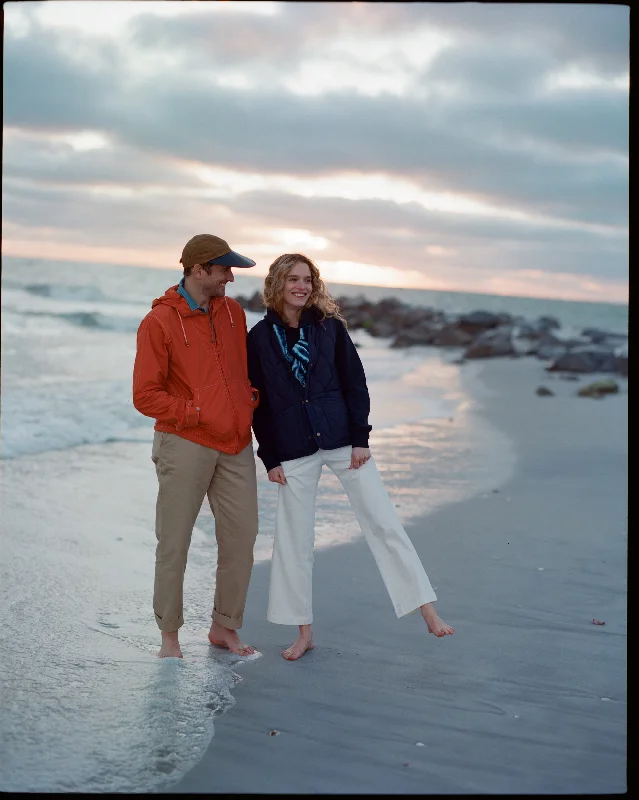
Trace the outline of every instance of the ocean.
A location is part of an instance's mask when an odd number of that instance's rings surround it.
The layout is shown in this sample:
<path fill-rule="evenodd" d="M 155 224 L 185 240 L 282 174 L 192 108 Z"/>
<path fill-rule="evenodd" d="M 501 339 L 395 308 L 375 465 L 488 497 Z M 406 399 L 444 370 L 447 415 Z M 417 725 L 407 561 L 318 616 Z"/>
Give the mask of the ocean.
<path fill-rule="evenodd" d="M 3 701 L 0 713 L 0 784 L 5 791 L 156 792 L 177 780 L 201 757 L 215 731 L 214 717 L 232 708 L 234 686 L 249 667 L 230 654 L 215 651 L 205 643 L 214 588 L 216 553 L 213 515 L 203 506 L 194 532 L 185 582 L 185 625 L 181 633 L 185 661 L 155 659 L 159 638 L 151 608 L 153 574 L 155 475 L 150 458 L 153 421 L 140 415 L 131 404 L 131 378 L 137 327 L 154 299 L 179 280 L 179 271 L 3 257 L 2 262 L 2 356 L 0 437 L 3 552 L 0 593 L 4 615 Z M 483 418 L 477 379 L 481 363 L 454 364 L 458 352 L 425 347 L 391 351 L 388 342 L 354 330 L 371 393 L 371 449 L 403 523 L 505 484 L 518 458 L 510 441 Z M 329 286 L 334 296 L 397 297 L 413 304 L 452 312 L 505 311 L 534 319 L 544 314 L 558 317 L 568 334 L 589 327 L 627 333 L 627 306 L 342 285 Z M 336 547 L 361 535 L 336 477 L 323 474 L 317 504 L 317 548 Z M 277 491 L 257 462 L 260 527 L 255 553 L 258 566 L 270 558 Z M 226 293 L 252 295 L 263 280 L 238 271 Z M 247 312 L 249 329 L 263 315 Z"/>

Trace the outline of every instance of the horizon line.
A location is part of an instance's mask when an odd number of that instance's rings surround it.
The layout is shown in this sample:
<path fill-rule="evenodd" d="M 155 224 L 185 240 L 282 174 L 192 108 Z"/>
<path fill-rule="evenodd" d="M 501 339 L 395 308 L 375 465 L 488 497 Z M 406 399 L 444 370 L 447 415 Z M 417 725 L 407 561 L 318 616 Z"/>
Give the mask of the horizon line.
<path fill-rule="evenodd" d="M 578 303 L 629 307 L 629 297 L 626 301 L 604 300 L 598 300 L 560 297 L 547 295 L 511 294 L 500 292 L 489 292 L 475 291 L 451 288 L 432 288 L 413 286 L 392 286 L 369 283 L 353 283 L 326 279 L 325 283 L 332 286 L 341 286 L 371 288 L 393 291 L 409 291 L 473 295 L 483 297 L 500 297 L 516 299 L 543 300 L 548 300 L 559 303 Z M 151 269 L 182 272 L 181 266 L 173 267 L 168 265 L 136 263 L 125 263 L 109 261 L 91 261 L 84 259 L 69 258 L 65 259 L 55 258 L 47 258 L 40 256 L 29 256 L 6 254 L 0 253 L 0 260 L 9 259 L 25 261 L 39 261 L 51 263 L 68 263 L 91 264 L 95 266 Z M 248 277 L 264 278 L 265 274 L 253 275 L 249 273 Z"/>

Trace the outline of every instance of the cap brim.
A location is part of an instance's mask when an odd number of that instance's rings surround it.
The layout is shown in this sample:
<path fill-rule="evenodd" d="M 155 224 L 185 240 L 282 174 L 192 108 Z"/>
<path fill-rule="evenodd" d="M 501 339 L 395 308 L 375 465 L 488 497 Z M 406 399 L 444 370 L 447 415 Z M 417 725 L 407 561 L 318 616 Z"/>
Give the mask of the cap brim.
<path fill-rule="evenodd" d="M 231 251 L 219 257 L 210 260 L 206 263 L 232 267 L 247 268 L 255 266 L 256 262 L 232 250 Z"/>

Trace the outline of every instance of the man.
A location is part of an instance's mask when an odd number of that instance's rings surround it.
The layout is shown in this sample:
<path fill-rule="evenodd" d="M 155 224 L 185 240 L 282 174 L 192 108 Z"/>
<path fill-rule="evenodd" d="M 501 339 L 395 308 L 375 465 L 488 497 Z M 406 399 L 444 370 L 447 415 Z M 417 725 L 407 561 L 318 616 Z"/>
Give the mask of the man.
<path fill-rule="evenodd" d="M 225 284 L 234 280 L 231 267 L 248 268 L 256 263 L 232 250 L 226 240 L 204 233 L 193 237 L 185 246 L 180 260 L 185 273 L 181 281 L 152 303 L 152 309 L 139 326 L 133 378 L 133 403 L 138 412 L 156 419 L 152 456 L 159 482 L 156 510 L 157 542 L 153 607 L 162 638 L 159 657 L 182 657 L 177 632 L 183 624 L 183 582 L 192 531 L 205 495 L 215 516 L 218 557 L 215 594 L 209 641 L 244 656 L 256 651 L 240 641 L 237 631 L 241 626 L 253 559 L 253 550 L 258 528 L 256 472 L 251 437 L 252 415 L 260 396 L 248 381 L 246 349 L 247 327 L 245 313 L 237 301 L 225 297 Z"/>

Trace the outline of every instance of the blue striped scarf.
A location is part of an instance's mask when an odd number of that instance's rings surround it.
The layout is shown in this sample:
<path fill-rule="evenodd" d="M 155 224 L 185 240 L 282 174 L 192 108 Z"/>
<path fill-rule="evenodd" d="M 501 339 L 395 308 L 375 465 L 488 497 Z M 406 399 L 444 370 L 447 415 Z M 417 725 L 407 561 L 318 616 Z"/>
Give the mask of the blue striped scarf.
<path fill-rule="evenodd" d="M 274 329 L 280 346 L 285 357 L 291 366 L 292 371 L 296 379 L 304 386 L 306 373 L 310 358 L 310 354 L 306 331 L 307 331 L 309 326 L 300 327 L 300 336 L 298 341 L 289 352 L 287 344 L 284 326 L 274 325 Z"/>

